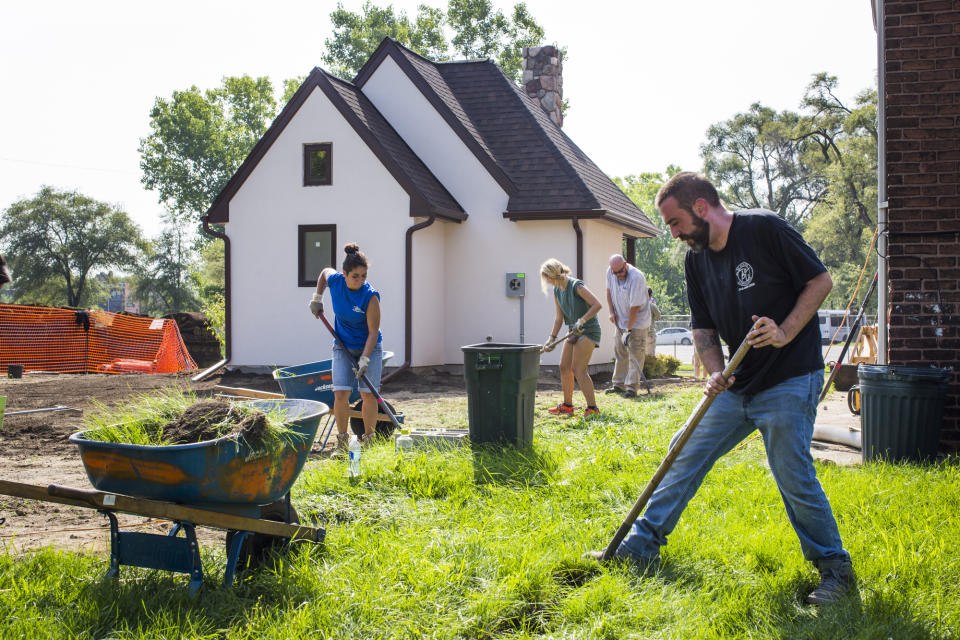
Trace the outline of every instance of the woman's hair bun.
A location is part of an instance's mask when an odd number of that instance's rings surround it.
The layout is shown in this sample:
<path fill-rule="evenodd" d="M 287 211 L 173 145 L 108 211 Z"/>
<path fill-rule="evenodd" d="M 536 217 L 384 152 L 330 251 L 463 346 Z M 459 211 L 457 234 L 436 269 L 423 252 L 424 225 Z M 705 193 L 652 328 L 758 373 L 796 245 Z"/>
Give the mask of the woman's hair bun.
<path fill-rule="evenodd" d="M 359 246 L 355 243 L 349 243 L 345 245 L 344 250 L 346 254 L 354 254 L 359 253 Z"/>

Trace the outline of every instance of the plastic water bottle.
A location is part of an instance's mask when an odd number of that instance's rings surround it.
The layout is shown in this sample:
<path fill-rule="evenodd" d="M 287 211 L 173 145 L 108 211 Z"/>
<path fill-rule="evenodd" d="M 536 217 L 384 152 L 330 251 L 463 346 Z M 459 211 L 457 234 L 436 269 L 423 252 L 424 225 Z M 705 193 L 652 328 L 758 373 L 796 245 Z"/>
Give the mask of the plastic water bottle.
<path fill-rule="evenodd" d="M 413 449 L 413 441 L 409 429 L 401 429 L 400 433 L 396 438 L 395 445 L 396 443 L 396 449 L 403 455 L 412 453 Z"/>
<path fill-rule="evenodd" d="M 360 477 L 360 464 L 361 450 L 360 443 L 356 435 L 351 435 L 348 446 L 349 458 L 349 473 L 350 477 Z"/>

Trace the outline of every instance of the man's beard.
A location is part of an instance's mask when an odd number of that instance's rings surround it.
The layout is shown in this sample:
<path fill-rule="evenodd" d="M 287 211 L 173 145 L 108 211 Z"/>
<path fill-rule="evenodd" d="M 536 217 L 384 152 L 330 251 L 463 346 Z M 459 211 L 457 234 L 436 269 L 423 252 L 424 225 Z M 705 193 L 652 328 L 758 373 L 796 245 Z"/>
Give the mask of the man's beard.
<path fill-rule="evenodd" d="M 706 249 L 709 245 L 710 240 L 709 225 L 707 222 L 697 216 L 693 215 L 692 217 L 694 228 L 693 232 L 689 234 L 679 234 L 681 240 L 687 241 L 688 245 L 692 251 L 699 253 Z"/>

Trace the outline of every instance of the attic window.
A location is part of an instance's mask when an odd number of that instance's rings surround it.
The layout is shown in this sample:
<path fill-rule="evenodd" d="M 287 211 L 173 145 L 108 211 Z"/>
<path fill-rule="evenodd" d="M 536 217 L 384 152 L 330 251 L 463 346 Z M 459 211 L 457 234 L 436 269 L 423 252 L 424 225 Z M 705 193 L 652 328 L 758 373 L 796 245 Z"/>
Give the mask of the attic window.
<path fill-rule="evenodd" d="M 336 225 L 298 225 L 298 287 L 312 287 L 316 285 L 320 272 L 327 267 L 336 267 L 334 263 L 336 240 Z"/>
<path fill-rule="evenodd" d="M 303 186 L 332 185 L 332 143 L 319 143 L 303 145 L 304 153 L 304 167 Z"/>

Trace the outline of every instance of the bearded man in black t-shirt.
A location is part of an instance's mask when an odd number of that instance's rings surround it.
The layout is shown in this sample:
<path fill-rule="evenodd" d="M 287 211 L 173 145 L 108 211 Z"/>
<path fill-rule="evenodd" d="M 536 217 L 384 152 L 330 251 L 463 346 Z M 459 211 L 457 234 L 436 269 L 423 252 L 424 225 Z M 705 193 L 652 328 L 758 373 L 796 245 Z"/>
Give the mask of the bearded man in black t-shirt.
<path fill-rule="evenodd" d="M 816 565 L 822 581 L 805 600 L 813 605 L 836 601 L 856 586 L 850 555 L 844 550 L 832 509 L 816 477 L 810 447 L 819 393 L 823 383 L 823 366 L 817 310 L 833 286 L 829 273 L 798 232 L 773 212 L 762 210 L 730 212 L 723 207 L 715 188 L 703 175 L 686 172 L 675 175 L 660 189 L 655 203 L 673 236 L 688 243 L 685 268 L 695 347 L 709 374 L 704 393 L 716 398 L 650 499 L 642 518 L 638 518 L 615 554 L 646 572 L 658 566 L 659 550 L 714 462 L 757 429 L 762 435 L 770 467 L 783 499 L 789 519 L 798 536 L 804 557 Z M 720 340 L 735 346 L 747 339 L 751 349 L 729 380 L 723 378 L 724 359 Z"/>

